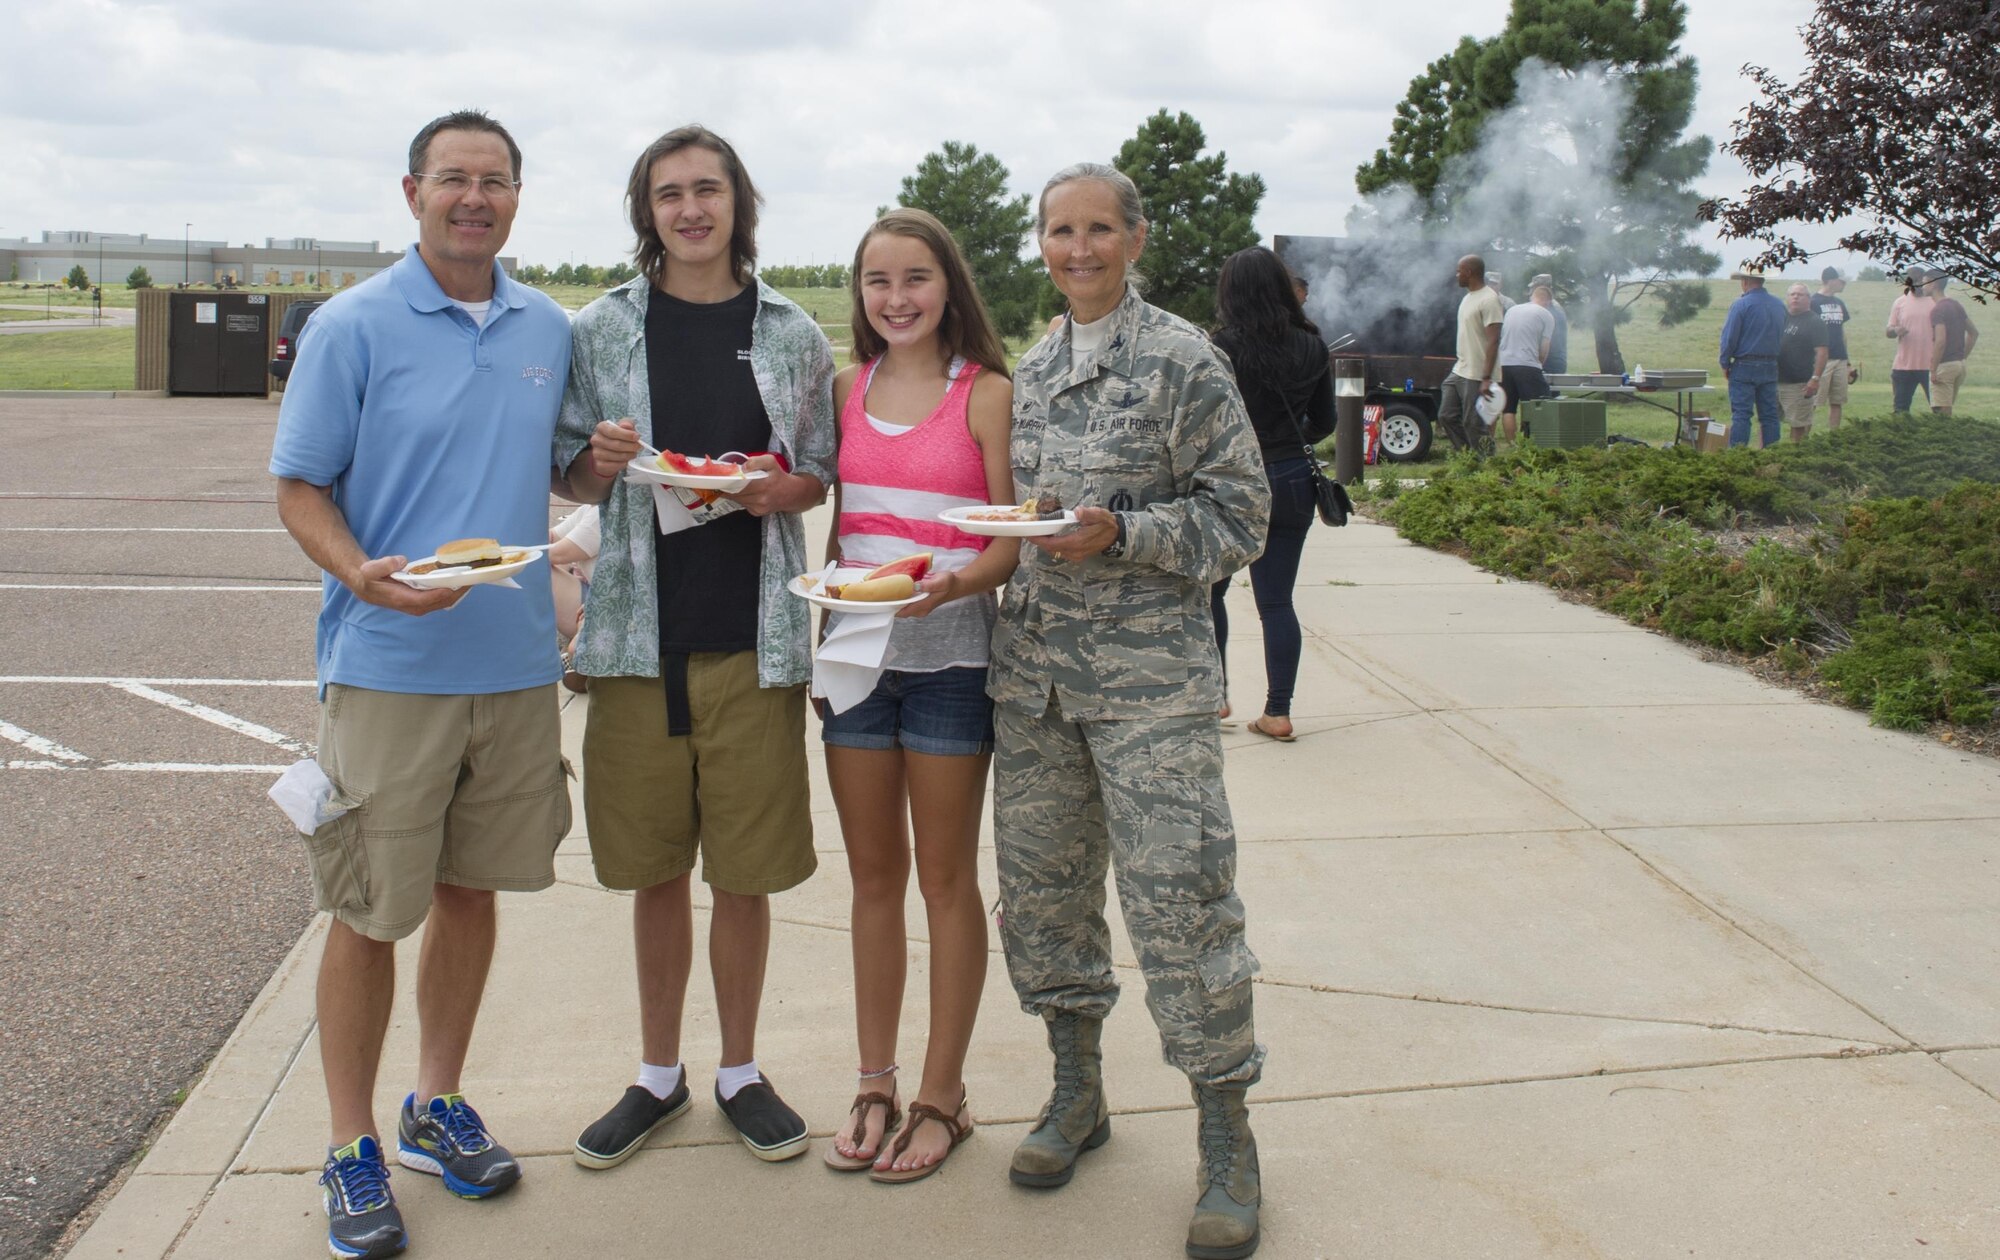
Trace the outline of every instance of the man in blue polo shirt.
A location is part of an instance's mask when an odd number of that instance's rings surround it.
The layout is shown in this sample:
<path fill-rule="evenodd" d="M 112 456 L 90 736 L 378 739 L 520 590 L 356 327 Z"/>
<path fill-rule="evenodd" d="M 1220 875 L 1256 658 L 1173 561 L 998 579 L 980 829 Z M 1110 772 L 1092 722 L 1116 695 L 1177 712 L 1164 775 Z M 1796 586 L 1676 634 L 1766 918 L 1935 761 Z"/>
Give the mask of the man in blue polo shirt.
<path fill-rule="evenodd" d="M 1741 295 L 1730 306 L 1720 338 L 1720 363 L 1727 385 L 1732 414 L 1730 446 L 1747 446 L 1753 405 L 1760 425 L 1762 446 L 1775 446 L 1780 438 L 1777 356 L 1787 315 L 1785 303 L 1766 290 L 1763 270 L 1744 265 L 1731 274 L 1741 284 Z"/>
<path fill-rule="evenodd" d="M 428 123 L 412 142 L 403 187 L 420 239 L 393 268 L 334 298 L 311 320 L 283 401 L 271 464 L 282 522 L 325 575 L 316 654 L 322 708 L 317 759 L 343 812 L 307 836 L 316 907 L 333 915 L 318 978 L 319 1037 L 331 1113 L 331 1140 L 322 1178 L 334 1256 L 393 1256 L 406 1245 L 371 1107 L 375 1079 L 392 1005 L 395 942 L 430 920 L 417 968 L 420 1051 L 416 1088 L 402 1107 L 397 1155 L 403 1166 L 441 1177 L 452 1194 L 481 1199 L 515 1184 L 521 1169 L 460 1094 L 460 1076 L 494 946 L 496 890 L 535 890 L 553 883 L 553 851 L 571 823 L 559 743 L 556 634 L 548 571 L 539 561 L 518 575 L 519 586 L 417 591 L 390 576 L 451 540 L 489 537 L 516 549 L 547 539 L 554 433 L 571 351 L 567 317 L 549 298 L 512 282 L 496 262 L 516 212 L 522 157 L 505 128 L 478 111 L 459 111 Z"/>

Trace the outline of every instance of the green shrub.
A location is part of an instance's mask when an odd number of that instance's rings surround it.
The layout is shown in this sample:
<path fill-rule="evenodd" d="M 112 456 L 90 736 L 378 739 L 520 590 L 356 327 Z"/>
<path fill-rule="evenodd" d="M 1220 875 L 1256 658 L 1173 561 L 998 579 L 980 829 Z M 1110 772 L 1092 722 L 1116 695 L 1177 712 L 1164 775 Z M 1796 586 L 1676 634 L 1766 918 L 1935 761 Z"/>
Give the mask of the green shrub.
<path fill-rule="evenodd" d="M 1754 656 L 1772 654 L 1790 672 L 1817 672 L 1837 693 L 1881 725 L 1908 730 L 1938 719 L 1976 725 L 1993 722 L 2000 691 L 2000 426 L 1942 416 L 1858 421 L 1811 443 L 1701 455 L 1687 448 L 1527 449 L 1483 461 L 1456 456 L 1419 488 L 1376 491 L 1376 509 L 1415 542 L 1457 552 L 1496 572 L 1577 591 L 1615 614 L 1687 640 Z M 1742 545 L 1722 532 L 1778 525 L 1804 527 Z"/>

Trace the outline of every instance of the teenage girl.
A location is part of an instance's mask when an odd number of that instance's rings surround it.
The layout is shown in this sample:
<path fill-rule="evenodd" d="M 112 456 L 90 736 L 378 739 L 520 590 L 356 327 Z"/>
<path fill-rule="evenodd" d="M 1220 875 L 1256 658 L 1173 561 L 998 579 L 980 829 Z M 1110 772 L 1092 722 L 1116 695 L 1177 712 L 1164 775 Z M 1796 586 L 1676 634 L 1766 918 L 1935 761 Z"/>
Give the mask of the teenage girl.
<path fill-rule="evenodd" d="M 933 215 L 907 207 L 883 214 L 861 239 L 851 271 L 853 359 L 833 385 L 840 432 L 835 521 L 828 557 L 867 568 L 927 549 L 935 555 L 923 602 L 902 609 L 892 629 L 885 670 L 872 696 L 842 714 L 823 714 L 827 767 L 853 879 L 852 936 L 860 1060 L 858 1097 L 825 1153 L 829 1166 L 895 1183 L 927 1177 L 972 1130 L 962 1074 L 987 965 L 987 933 L 977 875 L 977 841 L 992 748 L 992 707 L 985 691 L 996 596 L 1019 560 L 1016 541 L 968 535 L 938 519 L 942 509 L 1014 501 L 1009 455 L 1011 392 L 1003 349 L 953 237 Z M 913 853 L 930 935 L 930 1026 L 919 1085 L 905 1116 L 895 1053 L 906 962 L 905 895 Z"/>

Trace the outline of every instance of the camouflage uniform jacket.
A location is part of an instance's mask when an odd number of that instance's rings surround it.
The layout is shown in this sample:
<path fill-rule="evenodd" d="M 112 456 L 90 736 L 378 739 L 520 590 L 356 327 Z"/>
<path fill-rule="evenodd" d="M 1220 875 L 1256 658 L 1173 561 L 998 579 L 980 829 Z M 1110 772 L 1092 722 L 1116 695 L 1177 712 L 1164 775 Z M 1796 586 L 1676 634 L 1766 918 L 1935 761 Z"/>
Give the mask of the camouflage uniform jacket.
<path fill-rule="evenodd" d="M 657 676 L 660 672 L 654 503 L 650 487 L 619 480 L 602 507 L 602 541 L 575 656 L 576 669 L 591 676 Z M 835 365 L 829 342 L 814 320 L 795 304 L 758 280 L 758 305 L 752 328 L 751 364 L 758 391 L 773 426 L 773 448 L 787 457 L 794 471 L 833 484 L 836 429 L 830 394 Z M 650 282 L 642 275 L 593 301 L 574 318 L 572 362 L 555 436 L 554 460 L 564 470 L 586 447 L 597 422 L 632 417 L 641 437 L 652 443 L 651 399 L 644 334 Z M 788 686 L 808 682 L 811 672 L 809 606 L 785 591 L 786 582 L 809 567 L 801 515 L 776 512 L 764 518 L 759 607 L 758 672 L 761 687 Z"/>
<path fill-rule="evenodd" d="M 1129 287 L 1098 351 L 1079 373 L 1072 364 L 1069 328 L 1045 339 L 1019 360 L 1014 379 L 1011 460 L 1018 495 L 1054 492 L 1065 507 L 1101 506 L 1121 515 L 1126 531 L 1125 555 L 1066 562 L 1025 546 L 995 630 L 990 694 L 997 702 L 1041 714 L 1053 688 L 1062 717 L 1071 721 L 1136 719 L 1217 711 L 1224 694 L 1209 605 L 1209 587 L 1260 554 L 1267 531 L 1271 496 L 1253 431 L 1228 364 L 1196 327 L 1141 300 Z"/>

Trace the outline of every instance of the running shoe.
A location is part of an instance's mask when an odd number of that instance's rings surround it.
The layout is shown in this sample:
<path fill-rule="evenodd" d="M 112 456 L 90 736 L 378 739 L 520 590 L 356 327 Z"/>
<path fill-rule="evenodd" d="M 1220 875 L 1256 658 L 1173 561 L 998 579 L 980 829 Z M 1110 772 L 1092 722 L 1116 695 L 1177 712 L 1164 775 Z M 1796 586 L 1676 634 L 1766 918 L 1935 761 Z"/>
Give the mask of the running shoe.
<path fill-rule="evenodd" d="M 329 1220 L 328 1241 L 330 1255 L 338 1260 L 376 1260 L 397 1255 L 405 1249 L 408 1238 L 388 1184 L 389 1176 L 378 1141 L 366 1135 L 345 1147 L 329 1152 L 320 1180 L 323 1190 L 323 1205 Z"/>
<path fill-rule="evenodd" d="M 399 1163 L 412 1170 L 442 1177 L 448 1191 L 462 1198 L 479 1199 L 501 1192 L 519 1181 L 521 1170 L 513 1154 L 493 1140 L 475 1110 L 457 1092 L 433 1098 L 422 1110 L 417 1107 L 414 1093 L 405 1098 L 399 1125 Z"/>

